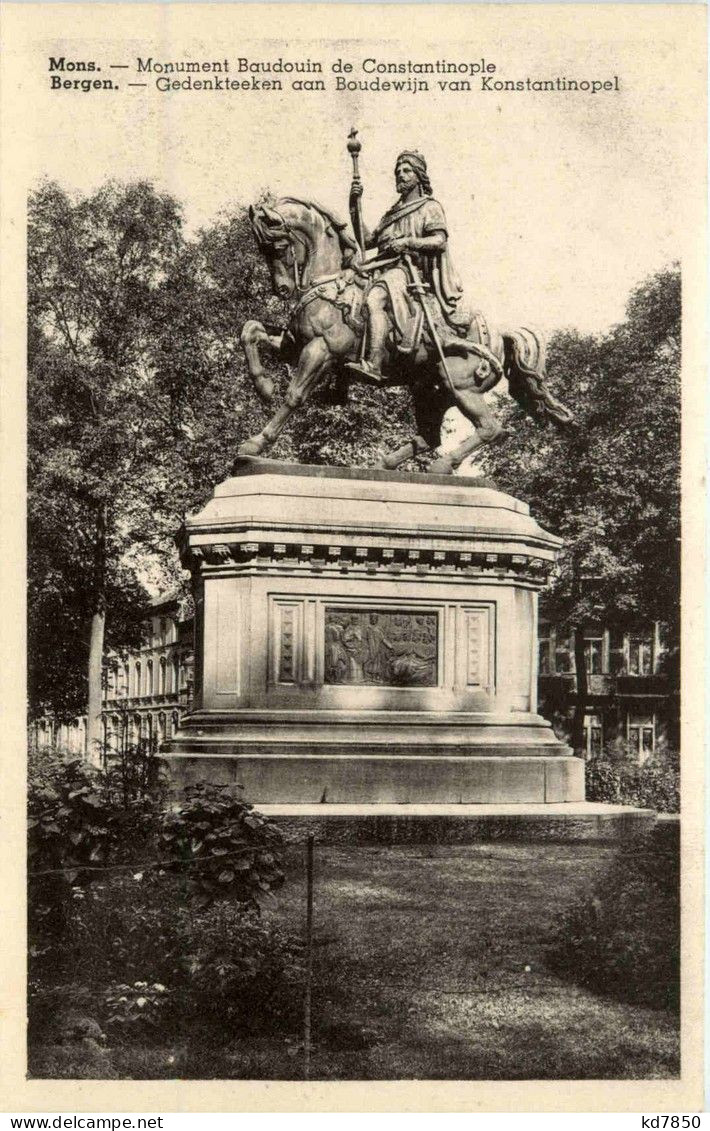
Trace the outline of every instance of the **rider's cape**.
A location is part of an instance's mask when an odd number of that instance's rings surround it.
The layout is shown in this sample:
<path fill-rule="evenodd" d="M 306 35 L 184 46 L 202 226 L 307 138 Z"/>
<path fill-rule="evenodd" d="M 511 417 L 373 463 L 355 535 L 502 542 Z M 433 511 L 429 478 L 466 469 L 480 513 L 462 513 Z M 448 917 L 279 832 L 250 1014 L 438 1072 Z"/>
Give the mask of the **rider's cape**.
<path fill-rule="evenodd" d="M 463 287 L 451 260 L 447 245 L 442 251 L 434 255 L 413 254 L 412 257 L 424 281 L 429 284 L 445 322 L 456 335 L 466 335 L 471 322 L 471 313 L 467 310 L 463 301 Z M 418 238 L 442 231 L 448 235 L 446 221 L 442 205 L 432 197 L 421 197 L 403 204 L 397 202 L 383 217 L 373 233 L 373 239 L 379 246 L 387 240 L 401 236 Z M 373 285 L 384 286 L 388 293 L 400 349 L 406 352 L 414 347 L 419 337 L 421 322 L 421 307 L 408 288 L 411 281 L 403 265 L 386 270 L 373 281 Z"/>

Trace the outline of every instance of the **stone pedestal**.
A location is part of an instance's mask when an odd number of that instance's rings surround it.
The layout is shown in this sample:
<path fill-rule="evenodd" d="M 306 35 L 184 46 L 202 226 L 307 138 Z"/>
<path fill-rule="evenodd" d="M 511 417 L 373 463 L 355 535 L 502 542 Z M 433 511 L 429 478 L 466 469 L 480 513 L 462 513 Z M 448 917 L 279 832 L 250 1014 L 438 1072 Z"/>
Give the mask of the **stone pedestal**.
<path fill-rule="evenodd" d="M 195 709 L 163 749 L 176 787 L 197 780 L 239 783 L 254 804 L 475 804 L 576 802 L 584 799 L 584 767 L 537 713 L 537 595 L 562 543 L 539 527 L 524 504 L 482 480 L 282 464 L 245 458 L 201 512 L 188 518 L 182 536 L 183 562 L 193 570 L 196 604 Z"/>

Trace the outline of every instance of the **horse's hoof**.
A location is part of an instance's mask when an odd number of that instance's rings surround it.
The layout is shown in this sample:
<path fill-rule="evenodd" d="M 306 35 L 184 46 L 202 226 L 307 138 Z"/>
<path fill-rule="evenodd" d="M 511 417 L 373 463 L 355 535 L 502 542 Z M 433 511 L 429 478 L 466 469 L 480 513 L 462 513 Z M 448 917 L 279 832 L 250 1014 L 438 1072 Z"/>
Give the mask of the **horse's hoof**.
<path fill-rule="evenodd" d="M 427 474 L 440 475 L 452 475 L 454 470 L 451 462 L 443 458 L 439 458 L 430 465 L 427 470 Z"/>
<path fill-rule="evenodd" d="M 240 444 L 237 450 L 237 456 L 256 456 L 261 454 L 265 446 L 264 442 L 257 437 L 252 437 Z"/>
<path fill-rule="evenodd" d="M 375 469 L 389 471 L 393 471 L 397 469 L 402 461 L 390 456 L 382 455 L 374 465 Z"/>

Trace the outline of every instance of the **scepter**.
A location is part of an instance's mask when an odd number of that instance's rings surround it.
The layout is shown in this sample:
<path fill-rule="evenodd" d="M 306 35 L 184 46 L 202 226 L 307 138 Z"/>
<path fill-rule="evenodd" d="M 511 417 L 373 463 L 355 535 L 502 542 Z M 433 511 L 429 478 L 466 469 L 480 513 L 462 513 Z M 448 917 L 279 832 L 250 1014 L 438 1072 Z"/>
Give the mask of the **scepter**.
<path fill-rule="evenodd" d="M 353 183 L 362 184 L 359 171 L 359 154 L 362 147 L 361 143 L 357 138 L 358 132 L 353 126 L 348 136 L 347 147 L 352 159 L 353 167 Z M 358 195 L 355 199 L 355 214 L 352 218 L 356 238 L 364 260 L 365 254 L 365 237 L 361 205 L 361 199 Z"/>

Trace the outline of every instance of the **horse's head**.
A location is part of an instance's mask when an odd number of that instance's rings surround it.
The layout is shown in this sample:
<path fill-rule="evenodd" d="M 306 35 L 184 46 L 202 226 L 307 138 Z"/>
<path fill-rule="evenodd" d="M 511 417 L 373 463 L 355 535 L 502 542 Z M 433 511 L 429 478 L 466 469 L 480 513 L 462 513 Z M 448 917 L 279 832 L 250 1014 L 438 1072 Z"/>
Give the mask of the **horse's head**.
<path fill-rule="evenodd" d="M 260 250 L 267 260 L 275 293 L 285 299 L 308 286 L 315 275 L 335 272 L 351 260 L 358 249 L 356 244 L 346 232 L 346 227 L 320 206 L 291 197 L 282 197 L 273 204 L 261 203 L 249 209 L 249 217 Z"/>
<path fill-rule="evenodd" d="M 291 297 L 296 289 L 300 286 L 307 260 L 307 248 L 305 239 L 299 236 L 292 225 L 290 218 L 286 217 L 275 207 L 263 203 L 249 209 L 250 220 L 260 250 L 267 260 L 275 293 L 284 299 Z"/>

